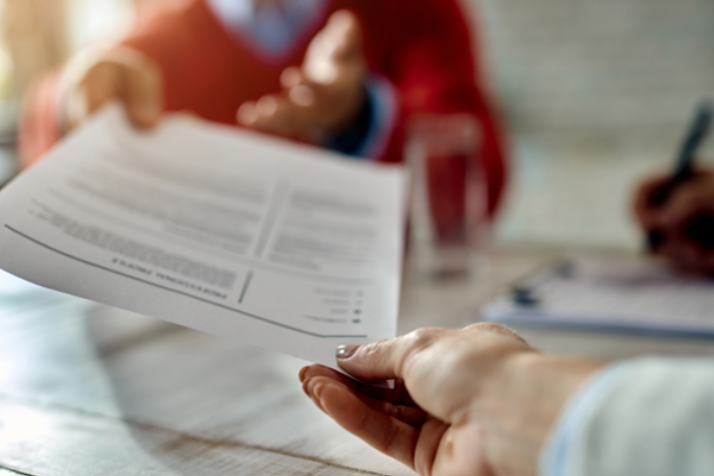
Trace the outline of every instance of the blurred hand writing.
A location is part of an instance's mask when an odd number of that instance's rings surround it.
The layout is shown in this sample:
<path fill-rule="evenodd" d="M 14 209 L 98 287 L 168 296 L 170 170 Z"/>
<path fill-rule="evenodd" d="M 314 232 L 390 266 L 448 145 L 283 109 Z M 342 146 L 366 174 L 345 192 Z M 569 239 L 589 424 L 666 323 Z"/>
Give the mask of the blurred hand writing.
<path fill-rule="evenodd" d="M 654 204 L 653 196 L 666 185 L 669 177 L 665 175 L 654 176 L 642 182 L 635 193 L 633 208 L 637 222 L 645 232 L 658 235 L 653 252 L 664 257 L 676 265 L 688 270 L 704 273 L 714 273 L 714 171 L 698 171 L 689 180 L 675 188 L 664 204 Z"/>

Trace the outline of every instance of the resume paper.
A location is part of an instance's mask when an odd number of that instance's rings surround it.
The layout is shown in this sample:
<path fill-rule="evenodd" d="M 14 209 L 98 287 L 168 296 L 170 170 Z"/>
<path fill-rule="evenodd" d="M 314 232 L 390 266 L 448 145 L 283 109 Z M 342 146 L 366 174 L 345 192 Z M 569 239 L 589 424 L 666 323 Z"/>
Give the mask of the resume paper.
<path fill-rule="evenodd" d="M 395 336 L 401 275 L 406 180 L 402 168 L 349 160 L 328 152 L 182 116 L 170 116 L 153 132 L 137 132 L 129 125 L 119 105 L 107 107 L 37 164 L 0 191 L 0 268 L 39 285 L 218 335 L 232 338 L 334 367 L 336 346 L 349 343 L 362 344 Z"/>

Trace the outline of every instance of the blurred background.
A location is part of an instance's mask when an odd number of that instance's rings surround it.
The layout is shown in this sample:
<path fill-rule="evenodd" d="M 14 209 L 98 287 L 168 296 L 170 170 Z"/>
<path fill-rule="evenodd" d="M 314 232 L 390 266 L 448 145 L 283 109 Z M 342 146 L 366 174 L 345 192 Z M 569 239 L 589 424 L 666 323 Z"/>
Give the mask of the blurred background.
<path fill-rule="evenodd" d="M 474 17 L 488 72 L 510 139 L 513 162 L 510 195 L 496 231 L 497 241 L 508 244 L 525 242 L 547 246 L 578 245 L 636 249 L 642 241 L 628 217 L 629 193 L 636 180 L 654 169 L 669 167 L 694 108 L 701 98 L 714 95 L 714 1 L 705 0 L 461 0 Z M 16 167 L 13 152 L 15 124 L 22 93 L 38 75 L 62 63 L 74 51 L 92 42 L 120 36 L 131 22 L 135 4 L 181 0 L 1 0 L 0 20 L 3 34 L 0 46 L 0 179 L 13 173 Z M 703 155 L 714 159 L 711 141 Z"/>

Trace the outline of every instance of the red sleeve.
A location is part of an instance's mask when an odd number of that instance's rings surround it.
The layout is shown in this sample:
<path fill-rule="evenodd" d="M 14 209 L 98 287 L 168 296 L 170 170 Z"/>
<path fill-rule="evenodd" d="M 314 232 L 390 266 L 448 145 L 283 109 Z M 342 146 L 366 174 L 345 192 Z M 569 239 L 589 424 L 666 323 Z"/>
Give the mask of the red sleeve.
<path fill-rule="evenodd" d="M 396 46 L 373 44 L 373 48 L 391 51 L 382 61 L 381 66 L 396 88 L 400 97 L 400 114 L 392 139 L 382 160 L 389 162 L 398 162 L 402 160 L 404 125 L 410 116 L 416 113 L 468 113 L 474 115 L 481 125 L 483 136 L 481 158 L 487 178 L 489 197 L 489 213 L 493 216 L 497 210 L 505 186 L 507 171 L 503 137 L 492 105 L 483 80 L 479 55 L 467 21 L 456 0 L 425 0 L 415 4 L 408 1 L 397 2 L 400 15 L 393 20 L 392 24 L 399 34 L 380 41 L 396 41 Z"/>
<path fill-rule="evenodd" d="M 52 72 L 32 86 L 24 98 L 19 121 L 19 154 L 21 167 L 26 168 L 38 160 L 54 146 L 61 137 L 58 99 L 59 95 L 59 72 Z"/>

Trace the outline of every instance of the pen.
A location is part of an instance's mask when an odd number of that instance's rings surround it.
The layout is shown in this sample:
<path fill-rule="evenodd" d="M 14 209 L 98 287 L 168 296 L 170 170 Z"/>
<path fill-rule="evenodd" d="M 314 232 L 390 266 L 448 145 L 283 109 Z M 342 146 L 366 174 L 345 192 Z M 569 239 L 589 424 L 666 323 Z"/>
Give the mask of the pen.
<path fill-rule="evenodd" d="M 676 161 L 674 170 L 668 181 L 650 197 L 650 206 L 658 208 L 665 204 L 672 194 L 679 186 L 690 178 L 693 172 L 693 163 L 698 149 L 708 134 L 712 119 L 712 104 L 706 99 L 698 107 L 693 121 L 688 131 Z M 664 243 L 664 234 L 658 230 L 650 230 L 647 234 L 647 244 L 650 251 L 656 251 Z"/>

